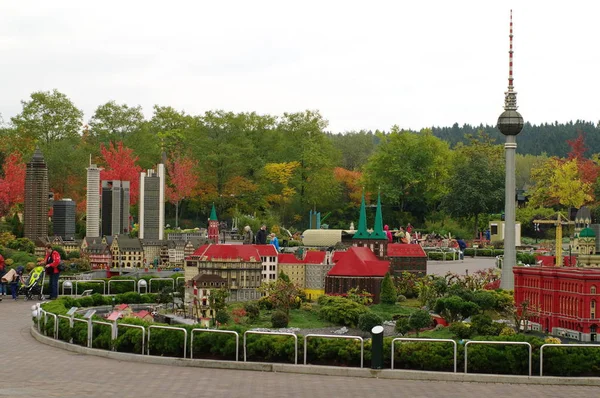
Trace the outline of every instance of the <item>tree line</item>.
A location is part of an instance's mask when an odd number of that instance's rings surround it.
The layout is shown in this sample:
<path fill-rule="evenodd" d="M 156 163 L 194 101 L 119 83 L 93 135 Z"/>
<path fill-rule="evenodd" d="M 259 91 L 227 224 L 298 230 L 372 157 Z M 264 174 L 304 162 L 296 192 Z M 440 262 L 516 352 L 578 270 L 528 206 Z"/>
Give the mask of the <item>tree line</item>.
<path fill-rule="evenodd" d="M 262 115 L 255 112 L 238 113 L 216 110 L 193 115 L 169 106 L 155 105 L 150 119 L 145 117 L 140 107 L 110 101 L 98 106 L 89 120 L 84 120 L 82 111 L 62 92 L 55 90 L 32 93 L 22 104 L 21 112 L 0 125 L 0 161 L 3 166 L 0 178 L 0 214 L 7 216 L 22 210 L 22 182 L 25 163 L 30 159 L 35 147 L 40 148 L 48 165 L 50 186 L 56 198 L 69 197 L 77 201 L 80 230 L 85 228 L 86 168 L 91 161 L 104 169 L 100 178 L 130 180 L 132 184 L 133 216 L 135 209 L 137 176 L 141 170 L 151 168 L 166 154 L 167 174 L 167 222 L 185 227 L 204 225 L 213 202 L 221 219 L 249 215 L 276 225 L 303 229 L 307 227 L 309 209 L 320 211 L 325 223 L 334 228 L 347 228 L 353 220 L 356 224 L 362 192 L 370 202 L 380 192 L 384 206 L 384 222 L 394 227 L 409 223 L 431 229 L 448 224 L 450 218 L 467 218 L 476 228 L 486 221 L 478 216 L 501 211 L 504 197 L 504 156 L 499 133 L 490 126 L 439 128 L 405 131 L 394 125 L 387 131 L 350 131 L 340 135 L 329 132 L 327 120 L 318 111 L 310 110 L 279 115 Z M 519 152 L 530 150 L 534 153 L 517 156 L 517 184 L 524 189 L 536 185 L 534 169 L 566 145 L 563 133 L 584 130 L 590 153 L 596 151 L 593 123 L 578 122 L 565 125 L 526 126 L 519 138 Z M 552 152 L 539 145 L 554 145 Z M 372 210 L 368 215 L 370 224 L 375 215 Z M 538 138 L 528 143 L 535 130 Z"/>

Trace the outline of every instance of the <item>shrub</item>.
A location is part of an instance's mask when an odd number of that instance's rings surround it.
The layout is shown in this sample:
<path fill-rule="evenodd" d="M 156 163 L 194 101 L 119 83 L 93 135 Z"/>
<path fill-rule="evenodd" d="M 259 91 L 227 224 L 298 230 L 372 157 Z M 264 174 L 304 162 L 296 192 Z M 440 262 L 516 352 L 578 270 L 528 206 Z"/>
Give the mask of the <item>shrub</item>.
<path fill-rule="evenodd" d="M 512 336 L 516 335 L 516 330 L 515 332 L 514 328 L 508 327 L 503 327 L 499 335 L 502 336 Z"/>
<path fill-rule="evenodd" d="M 358 321 L 358 328 L 363 331 L 370 332 L 373 327 L 382 324 L 382 320 L 380 316 L 373 312 L 370 311 L 360 315 Z"/>
<path fill-rule="evenodd" d="M 300 309 L 304 311 L 311 312 L 313 309 L 313 307 L 311 303 L 302 303 Z"/>
<path fill-rule="evenodd" d="M 218 311 L 215 316 L 215 321 L 219 323 L 220 324 L 226 324 L 228 321 L 229 323 L 230 318 L 229 314 L 225 311 Z"/>
<path fill-rule="evenodd" d="M 287 314 L 285 312 L 278 310 L 273 313 L 271 317 L 271 323 L 273 328 L 283 328 L 287 327 L 289 322 L 289 318 Z"/>
<path fill-rule="evenodd" d="M 247 313 L 245 309 L 241 308 L 238 308 L 231 311 L 233 320 L 237 324 L 243 323 L 244 321 L 244 317 L 246 317 Z"/>
<path fill-rule="evenodd" d="M 258 302 L 259 308 L 265 310 L 271 310 L 273 309 L 273 305 L 267 296 L 263 297 L 261 297 Z"/>
<path fill-rule="evenodd" d="M 339 325 L 343 325 L 353 327 L 357 325 L 359 316 L 369 311 L 367 307 L 342 297 L 336 296 L 323 296 L 319 298 L 319 303 L 323 303 L 319 310 L 319 316 L 323 319 Z"/>
<path fill-rule="evenodd" d="M 449 328 L 452 333 L 457 337 L 461 339 L 467 339 L 473 336 L 473 330 L 472 330 L 470 325 L 462 322 L 456 322 L 451 324 Z"/>
<path fill-rule="evenodd" d="M 401 303 L 402 302 L 406 301 L 407 299 L 407 297 L 401 294 L 400 293 L 397 297 L 397 302 Z"/>
<path fill-rule="evenodd" d="M 395 331 L 403 335 L 409 332 L 411 328 L 408 321 L 408 317 L 404 316 L 396 320 Z"/>
<path fill-rule="evenodd" d="M 397 297 L 397 292 L 393 282 L 389 273 L 387 273 L 382 281 L 381 286 L 380 299 L 382 304 L 395 304 Z"/>
<path fill-rule="evenodd" d="M 252 322 L 256 321 L 259 318 L 260 314 L 260 309 L 258 304 L 254 302 L 249 302 L 245 303 L 244 308 L 248 317 L 249 321 Z"/>
<path fill-rule="evenodd" d="M 547 337 L 544 339 L 544 343 L 547 344 L 560 344 L 562 343 L 560 339 L 555 337 Z M 512 329 L 511 329 L 511 330 L 515 331 Z"/>

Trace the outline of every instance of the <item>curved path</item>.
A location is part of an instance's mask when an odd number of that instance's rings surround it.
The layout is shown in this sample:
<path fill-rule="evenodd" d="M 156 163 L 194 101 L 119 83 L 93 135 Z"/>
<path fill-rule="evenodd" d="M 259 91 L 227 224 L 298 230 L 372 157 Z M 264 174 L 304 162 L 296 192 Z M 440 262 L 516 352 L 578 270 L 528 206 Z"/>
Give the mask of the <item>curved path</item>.
<path fill-rule="evenodd" d="M 5 299 L 0 305 L 0 357 L 3 363 L 3 380 L 0 384 L 0 397 L 22 398 L 57 397 L 116 397 L 120 398 L 155 397 L 250 397 L 254 398 L 289 397 L 331 398 L 336 397 L 455 397 L 459 398 L 504 396 L 557 398 L 595 396 L 599 387 L 522 385 L 373 379 L 280 373 L 181 367 L 139 363 L 132 363 L 69 352 L 38 343 L 30 334 L 32 302 L 16 301 Z"/>

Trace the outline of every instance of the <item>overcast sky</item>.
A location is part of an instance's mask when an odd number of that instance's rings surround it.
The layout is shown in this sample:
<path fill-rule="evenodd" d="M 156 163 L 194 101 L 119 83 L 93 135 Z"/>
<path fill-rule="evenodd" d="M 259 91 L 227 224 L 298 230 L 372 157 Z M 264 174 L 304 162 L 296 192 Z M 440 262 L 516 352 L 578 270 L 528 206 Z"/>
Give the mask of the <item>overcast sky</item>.
<path fill-rule="evenodd" d="M 399 1 L 258 0 L 172 1 L 55 1 L 0 0 L 0 113 L 6 121 L 21 111 L 21 103 L 34 91 L 59 89 L 84 111 L 87 122 L 97 106 L 111 100 L 130 105 L 141 105 L 146 115 L 151 116 L 153 104 L 168 105 L 195 115 L 214 109 L 277 115 L 309 109 L 319 109 L 333 132 L 366 129 L 388 130 L 394 124 L 410 129 L 457 124 L 494 124 L 502 110 L 508 75 L 509 13 L 513 8 L 515 64 L 514 73 L 519 109 L 527 122 L 538 123 L 582 119 L 598 123 L 600 111 L 597 98 L 600 93 L 599 1 L 463 1 L 459 0 Z"/>

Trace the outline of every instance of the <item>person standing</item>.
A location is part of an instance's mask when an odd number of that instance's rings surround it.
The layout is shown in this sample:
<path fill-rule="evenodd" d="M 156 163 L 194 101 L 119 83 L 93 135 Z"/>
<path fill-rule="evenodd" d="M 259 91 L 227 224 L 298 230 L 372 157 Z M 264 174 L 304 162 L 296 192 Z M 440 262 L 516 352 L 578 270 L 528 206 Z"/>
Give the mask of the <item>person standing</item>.
<path fill-rule="evenodd" d="M 270 236 L 270 242 L 275 248 L 278 253 L 280 251 L 280 247 L 279 244 L 278 239 L 275 233 L 271 233 Z"/>
<path fill-rule="evenodd" d="M 393 237 L 388 225 L 384 225 L 384 230 L 386 234 L 388 241 L 388 243 L 393 243 Z"/>
<path fill-rule="evenodd" d="M 1 296 L 5 296 L 7 292 L 7 288 L 6 283 L 2 282 L 2 278 L 6 273 L 6 266 L 4 257 L 0 254 L 0 294 Z"/>
<path fill-rule="evenodd" d="M 267 242 L 267 236 L 266 225 L 264 224 L 262 224 L 260 230 L 257 232 L 256 237 L 256 244 L 258 244 L 265 245 Z"/>
<path fill-rule="evenodd" d="M 253 238 L 254 238 L 252 228 L 248 225 L 247 224 L 244 228 L 243 240 L 243 244 L 253 244 Z"/>
<path fill-rule="evenodd" d="M 51 245 L 47 243 L 46 248 L 46 252 L 45 259 L 38 264 L 40 265 L 44 265 L 46 269 L 46 273 L 50 278 L 50 294 L 49 299 L 53 300 L 57 298 L 58 294 L 58 283 L 59 279 L 60 271 L 58 267 L 61 261 L 60 254 L 55 250 L 53 250 Z"/>

